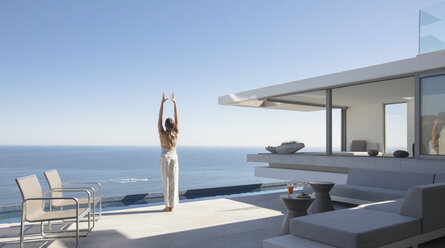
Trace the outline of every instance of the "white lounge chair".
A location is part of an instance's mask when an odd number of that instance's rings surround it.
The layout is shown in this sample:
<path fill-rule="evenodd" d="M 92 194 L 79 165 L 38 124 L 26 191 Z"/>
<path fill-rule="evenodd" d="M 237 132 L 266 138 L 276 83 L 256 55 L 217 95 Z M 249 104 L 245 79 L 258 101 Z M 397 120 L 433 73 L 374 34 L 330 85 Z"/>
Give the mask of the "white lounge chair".
<path fill-rule="evenodd" d="M 62 183 L 59 175 L 56 169 L 44 172 L 45 177 L 48 183 L 50 189 L 86 189 L 90 190 L 92 194 L 93 212 L 94 219 L 93 220 L 93 227 L 97 219 L 98 221 L 102 214 L 102 202 L 101 198 L 102 188 L 101 184 L 98 182 L 76 182 Z M 64 207 L 75 206 L 74 202 L 67 200 L 55 200 L 51 202 L 51 207 L 59 208 L 63 209 Z M 63 197 L 63 192 L 54 192 L 50 193 L 52 197 Z M 77 200 L 79 200 L 79 204 L 83 205 L 87 204 L 88 200 L 87 198 L 81 198 Z M 97 185 L 99 193 L 97 197 L 94 189 L 91 185 Z M 99 205 L 99 212 L 97 217 L 96 206 Z M 80 185 L 78 186 L 66 186 L 68 185 Z M 89 186 L 82 186 L 87 185 Z"/>
<path fill-rule="evenodd" d="M 63 237 L 76 237 L 76 247 L 78 247 L 79 236 L 86 237 L 92 229 L 91 224 L 91 210 L 90 212 L 91 200 L 90 193 L 86 190 L 80 189 L 76 190 L 72 189 L 58 189 L 48 191 L 50 192 L 85 192 L 88 196 L 88 207 L 84 208 L 80 208 L 78 199 L 74 197 L 44 197 L 45 193 L 42 193 L 41 186 L 36 175 L 16 179 L 16 182 L 19 188 L 23 198 L 22 207 L 20 238 L 20 247 L 23 247 L 24 239 L 24 221 L 33 222 L 41 222 L 41 234 L 44 238 Z M 64 231 L 50 231 L 48 236 L 44 231 L 44 221 L 69 220 L 75 220 L 76 226 L 75 235 L 55 235 L 55 233 L 74 232 L 70 230 Z M 72 201 L 75 207 L 74 209 L 54 211 L 45 211 L 45 201 L 51 201 L 54 200 L 67 200 Z M 88 217 L 88 229 L 79 229 L 79 220 L 86 216 Z M 84 232 L 81 236 L 80 232 Z"/>

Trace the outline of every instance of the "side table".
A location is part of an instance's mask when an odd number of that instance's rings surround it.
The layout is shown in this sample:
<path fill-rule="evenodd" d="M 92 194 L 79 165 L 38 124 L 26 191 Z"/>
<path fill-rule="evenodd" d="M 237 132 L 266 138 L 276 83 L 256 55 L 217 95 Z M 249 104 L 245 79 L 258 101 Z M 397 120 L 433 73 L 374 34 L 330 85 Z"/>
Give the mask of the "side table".
<path fill-rule="evenodd" d="M 332 201 L 330 197 L 329 192 L 335 184 L 336 183 L 330 182 L 309 182 L 310 186 L 311 186 L 315 193 L 315 200 L 312 205 L 309 211 L 315 213 L 327 212 L 328 211 L 334 210 L 334 207 Z"/>
<path fill-rule="evenodd" d="M 288 210 L 282 225 L 280 235 L 286 235 L 290 233 L 289 227 L 291 219 L 297 217 L 305 215 L 307 215 L 307 210 L 314 200 L 314 198 L 293 198 L 288 196 L 290 195 L 286 194 L 284 194 L 280 196 L 281 200 L 284 204 Z"/>

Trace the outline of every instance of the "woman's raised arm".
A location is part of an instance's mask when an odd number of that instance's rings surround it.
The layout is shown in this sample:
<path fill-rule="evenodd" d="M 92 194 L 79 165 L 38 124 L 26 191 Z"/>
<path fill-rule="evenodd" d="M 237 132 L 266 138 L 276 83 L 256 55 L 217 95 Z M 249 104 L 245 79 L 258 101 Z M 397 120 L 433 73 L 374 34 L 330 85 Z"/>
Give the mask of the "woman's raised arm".
<path fill-rule="evenodd" d="M 164 102 L 168 100 L 169 99 L 165 97 L 165 93 L 163 91 L 162 97 L 160 109 L 159 113 L 158 124 L 158 132 L 164 132 L 164 129 L 162 124 L 163 108 Z"/>
<path fill-rule="evenodd" d="M 177 133 L 179 130 L 179 124 L 177 110 L 177 106 L 176 101 L 174 96 L 174 92 L 173 94 L 172 92 L 171 99 L 174 104 L 174 128 Z"/>

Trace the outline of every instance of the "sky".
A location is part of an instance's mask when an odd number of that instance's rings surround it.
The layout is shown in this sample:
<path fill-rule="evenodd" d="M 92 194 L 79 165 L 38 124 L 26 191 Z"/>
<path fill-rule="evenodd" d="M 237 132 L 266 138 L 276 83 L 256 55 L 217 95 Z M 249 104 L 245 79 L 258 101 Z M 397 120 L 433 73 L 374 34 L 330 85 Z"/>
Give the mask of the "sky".
<path fill-rule="evenodd" d="M 416 56 L 418 51 L 418 10 L 444 0 L 380 0 L 360 1 L 282 0 L 278 1 L 252 0 L 230 0 L 218 1 L 198 0 L 156 1 L 138 0 L 20 1 L 6 0 L 0 2 L 0 145 L 105 145 L 132 146 L 159 145 L 157 130 L 157 119 L 162 92 L 175 92 L 179 110 L 180 134 L 178 146 L 257 146 L 277 145 L 283 141 L 296 140 L 305 142 L 307 146 L 323 146 L 325 141 L 324 112 L 305 113 L 224 106 L 217 105 L 218 96 L 252 89 Z M 172 116 L 172 103 L 168 100 L 165 107 L 165 117 Z"/>

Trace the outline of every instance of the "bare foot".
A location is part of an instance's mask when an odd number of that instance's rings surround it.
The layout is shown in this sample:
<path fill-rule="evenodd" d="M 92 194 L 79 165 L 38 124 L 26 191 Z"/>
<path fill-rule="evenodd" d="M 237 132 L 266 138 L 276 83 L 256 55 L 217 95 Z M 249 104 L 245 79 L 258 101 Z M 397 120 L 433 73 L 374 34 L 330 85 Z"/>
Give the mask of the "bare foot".
<path fill-rule="evenodd" d="M 170 208 L 168 207 L 166 207 L 162 210 L 165 212 L 170 212 Z"/>
<path fill-rule="evenodd" d="M 170 207 L 169 210 L 169 212 L 173 212 L 173 207 Z"/>

